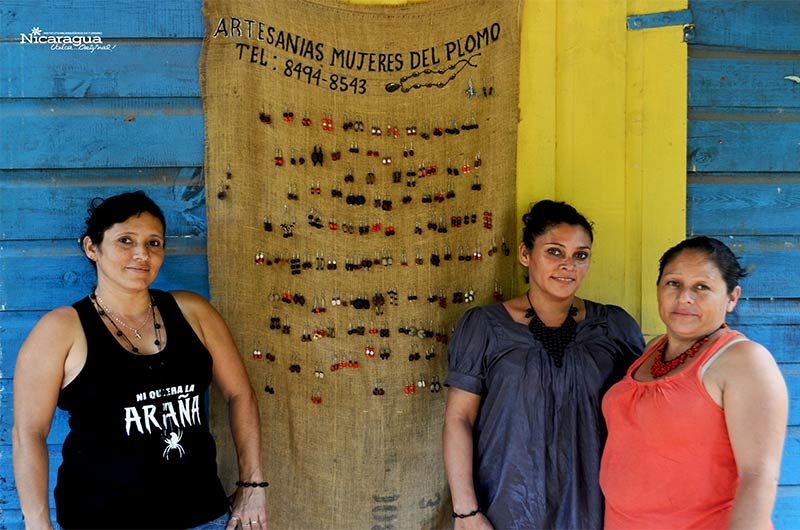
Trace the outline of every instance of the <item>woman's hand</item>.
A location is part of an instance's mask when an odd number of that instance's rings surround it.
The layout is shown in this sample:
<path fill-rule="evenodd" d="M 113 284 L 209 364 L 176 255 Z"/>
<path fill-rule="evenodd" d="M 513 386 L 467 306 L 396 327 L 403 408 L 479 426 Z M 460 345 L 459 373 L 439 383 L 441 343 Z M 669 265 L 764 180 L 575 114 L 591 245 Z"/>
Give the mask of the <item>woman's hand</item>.
<path fill-rule="evenodd" d="M 243 530 L 268 530 L 268 524 L 266 506 L 265 492 L 264 488 L 239 487 L 234 494 L 232 500 L 232 516 L 225 530 L 235 530 L 238 526 Z"/>
<path fill-rule="evenodd" d="M 474 516 L 463 518 L 455 518 L 454 530 L 494 530 L 492 525 L 483 513 L 478 513 Z"/>

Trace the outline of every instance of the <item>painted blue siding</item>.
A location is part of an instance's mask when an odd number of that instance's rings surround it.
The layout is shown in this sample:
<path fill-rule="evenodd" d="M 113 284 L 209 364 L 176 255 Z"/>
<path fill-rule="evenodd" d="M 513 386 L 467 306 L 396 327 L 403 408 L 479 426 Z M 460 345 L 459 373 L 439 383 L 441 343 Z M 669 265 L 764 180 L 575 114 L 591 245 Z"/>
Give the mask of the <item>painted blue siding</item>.
<path fill-rule="evenodd" d="M 800 353 L 796 350 L 800 340 L 800 135 L 800 84 L 790 77 L 800 75 L 800 3 L 780 0 L 689 0 L 696 31 L 689 47 L 689 89 L 687 229 L 689 235 L 703 234 L 716 236 L 729 244 L 751 270 L 751 276 L 743 281 L 744 297 L 733 318 L 734 326 L 768 347 L 778 361 L 790 390 L 789 425 L 781 472 L 779 494 L 773 519 L 777 529 L 800 528 Z"/>
<path fill-rule="evenodd" d="M 11 463 L 12 381 L 16 353 L 31 327 L 46 310 L 70 303 L 87 294 L 93 283 L 94 274 L 81 252 L 76 240 L 82 231 L 88 199 L 141 188 L 161 204 L 167 216 L 167 258 L 157 283 L 161 289 L 192 289 L 207 296 L 206 226 L 203 171 L 204 128 L 199 90 L 198 67 L 203 31 L 201 0 L 149 2 L 122 0 L 112 3 L 87 0 L 42 3 L 23 0 L 5 0 L 0 6 L 0 528 L 22 528 Z M 20 33 L 28 34 L 34 26 L 46 31 L 96 31 L 117 48 L 108 52 L 57 51 L 46 45 L 20 44 Z M 66 416 L 57 412 L 48 440 L 51 459 L 50 484 L 54 485 L 62 442 L 67 431 Z"/>
<path fill-rule="evenodd" d="M 155 2 L 78 0 L 43 3 L 24 0 L 5 0 L 0 7 L 0 394 L 0 527 L 17 528 L 22 522 L 11 469 L 12 377 L 16 352 L 30 328 L 46 309 L 75 301 L 89 290 L 93 276 L 77 245 L 88 198 L 135 188 L 146 190 L 163 206 L 168 217 L 169 256 L 158 284 L 163 288 L 189 288 L 207 295 L 206 230 L 203 172 L 203 122 L 197 74 L 203 28 L 200 0 Z M 737 312 L 737 326 L 775 353 L 790 386 L 792 409 L 775 518 L 777 529 L 800 528 L 800 357 L 794 345 L 800 344 L 800 153 L 800 85 L 785 76 L 800 76 L 800 5 L 790 1 L 691 0 L 690 7 L 697 29 L 690 47 L 687 228 L 690 234 L 708 233 L 727 239 L 754 269 Z M 20 45 L 20 36 L 35 26 L 51 31 L 98 31 L 117 48 L 105 53 L 54 51 L 45 46 Z M 65 417 L 57 415 L 49 440 L 52 485 L 66 426 Z"/>

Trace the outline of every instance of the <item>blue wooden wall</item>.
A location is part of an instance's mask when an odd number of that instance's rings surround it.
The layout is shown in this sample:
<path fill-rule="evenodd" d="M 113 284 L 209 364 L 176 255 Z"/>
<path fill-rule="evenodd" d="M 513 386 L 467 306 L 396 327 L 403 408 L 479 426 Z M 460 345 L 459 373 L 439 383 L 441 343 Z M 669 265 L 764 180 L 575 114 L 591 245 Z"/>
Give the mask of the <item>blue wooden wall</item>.
<path fill-rule="evenodd" d="M 188 288 L 207 294 L 206 229 L 203 178 L 203 123 L 197 68 L 203 30 L 199 0 L 154 2 L 77 0 L 43 3 L 20 0 L 5 0 L 0 6 L 0 528 L 20 527 L 20 514 L 11 467 L 12 379 L 16 352 L 28 331 L 45 310 L 80 299 L 92 286 L 92 273 L 77 247 L 88 198 L 131 189 L 145 189 L 163 206 L 168 217 L 168 258 L 158 283 L 161 288 Z M 712 234 L 727 240 L 754 270 L 736 315 L 739 329 L 768 346 L 780 362 L 791 392 L 790 423 L 775 519 L 777 529 L 800 528 L 800 352 L 800 212 L 800 84 L 783 77 L 800 73 L 800 4 L 787 1 L 692 0 L 690 6 L 697 29 L 690 46 L 687 227 L 690 234 Z M 36 25 L 44 31 L 97 31 L 117 48 L 109 52 L 56 51 L 44 45 L 19 44 L 21 32 L 27 34 Z M 58 414 L 50 436 L 52 484 L 66 428 L 65 418 Z"/>
<path fill-rule="evenodd" d="M 752 267 L 751 276 L 743 281 L 744 299 L 739 303 L 734 320 L 737 328 L 768 347 L 779 362 L 790 391 L 789 429 L 783 458 L 779 495 L 774 515 L 776 529 L 800 528 L 800 323 L 800 83 L 785 76 L 800 76 L 800 1 L 690 0 L 689 5 L 696 28 L 694 38 L 689 41 L 689 93 L 687 230 L 690 235 L 712 235 L 730 244 L 745 265 Z"/>
<path fill-rule="evenodd" d="M 26 0 L 4 0 L 0 5 L 0 528 L 22 527 L 11 462 L 12 379 L 16 354 L 29 329 L 46 310 L 70 303 L 90 292 L 94 275 L 76 243 L 82 231 L 88 199 L 132 189 L 146 190 L 166 211 L 168 228 L 167 259 L 157 283 L 162 288 L 188 288 L 207 295 L 206 225 L 203 174 L 204 129 L 197 70 L 204 30 L 200 0 L 147 2 L 119 0 L 112 3 L 84 0 L 33 2 Z M 28 34 L 34 26 L 44 31 L 81 31 L 102 32 L 103 41 L 117 45 L 112 51 L 51 50 L 48 45 L 20 44 L 20 33 Z M 49 439 L 52 487 L 66 429 L 66 417 L 57 414 Z"/>

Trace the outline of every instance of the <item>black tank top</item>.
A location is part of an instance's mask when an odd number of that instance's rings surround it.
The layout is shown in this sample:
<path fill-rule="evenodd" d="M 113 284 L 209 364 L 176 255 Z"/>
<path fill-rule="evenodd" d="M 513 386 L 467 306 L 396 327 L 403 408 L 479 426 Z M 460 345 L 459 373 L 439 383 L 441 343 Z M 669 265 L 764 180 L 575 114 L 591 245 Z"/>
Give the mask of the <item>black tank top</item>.
<path fill-rule="evenodd" d="M 88 297 L 74 304 L 87 339 L 87 356 L 83 370 L 60 392 L 58 406 L 68 412 L 70 429 L 63 446 L 63 456 L 54 493 L 58 524 L 66 528 L 188 528 L 215 519 L 227 511 L 227 500 L 216 471 L 216 448 L 208 427 L 206 395 L 211 380 L 212 358 L 183 315 L 171 294 L 152 289 L 152 295 L 164 322 L 167 346 L 155 355 L 135 355 L 125 350 L 108 330 Z"/>

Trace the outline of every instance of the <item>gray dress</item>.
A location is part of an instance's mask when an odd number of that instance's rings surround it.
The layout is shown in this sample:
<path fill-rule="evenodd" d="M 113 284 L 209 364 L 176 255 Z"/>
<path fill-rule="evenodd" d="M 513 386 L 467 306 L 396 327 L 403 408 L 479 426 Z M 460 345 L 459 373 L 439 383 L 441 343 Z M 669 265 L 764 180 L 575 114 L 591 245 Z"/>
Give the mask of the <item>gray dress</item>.
<path fill-rule="evenodd" d="M 604 392 L 623 376 L 630 363 L 641 354 L 644 344 L 638 325 L 624 310 L 616 306 L 599 304 L 586 300 L 586 319 L 578 323 L 575 340 L 567 347 L 561 368 L 557 366 L 526 326 L 513 320 L 501 303 L 474 308 L 464 314 L 457 327 L 449 347 L 449 372 L 444 384 L 481 396 L 481 404 L 474 430 L 474 481 L 480 507 L 496 529 L 558 528 L 563 529 L 601 529 L 603 525 L 603 499 L 598 481 L 600 460 L 606 432 L 600 406 Z"/>

